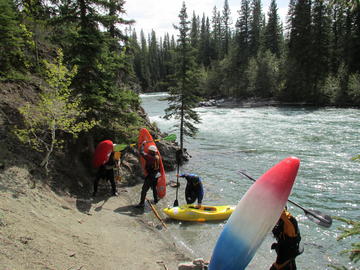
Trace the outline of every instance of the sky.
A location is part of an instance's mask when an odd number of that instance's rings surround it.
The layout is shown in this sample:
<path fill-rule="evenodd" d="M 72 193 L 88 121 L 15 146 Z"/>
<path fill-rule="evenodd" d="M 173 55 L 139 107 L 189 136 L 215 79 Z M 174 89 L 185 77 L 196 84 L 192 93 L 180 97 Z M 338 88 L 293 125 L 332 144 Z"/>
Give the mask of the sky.
<path fill-rule="evenodd" d="M 161 37 L 166 33 L 177 35 L 177 32 L 172 25 L 178 25 L 179 21 L 178 17 L 184 1 L 187 8 L 187 13 L 190 20 L 192 17 L 193 11 L 202 18 L 203 12 L 211 21 L 214 6 L 216 6 L 218 11 L 222 12 L 225 0 L 126 0 L 125 6 L 126 14 L 125 18 L 134 20 L 137 22 L 132 26 L 139 32 L 142 28 L 145 34 L 151 33 L 152 29 L 155 30 L 157 37 Z M 228 0 L 229 8 L 230 8 L 233 25 L 238 17 L 238 10 L 240 10 L 241 0 Z M 277 0 L 278 12 L 280 18 L 284 23 L 287 13 L 289 0 Z M 262 0 L 262 10 L 266 15 L 271 1 L 269 0 Z"/>

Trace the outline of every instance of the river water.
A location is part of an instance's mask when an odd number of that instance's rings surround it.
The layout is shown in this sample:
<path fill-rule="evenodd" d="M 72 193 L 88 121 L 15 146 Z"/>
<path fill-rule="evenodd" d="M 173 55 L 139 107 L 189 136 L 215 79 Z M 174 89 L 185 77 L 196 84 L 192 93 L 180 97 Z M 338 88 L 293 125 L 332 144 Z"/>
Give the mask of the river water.
<path fill-rule="evenodd" d="M 227 108 L 203 107 L 197 109 L 203 122 L 198 125 L 199 132 L 196 138 L 187 138 L 184 146 L 192 157 L 189 162 L 180 168 L 180 172 L 196 173 L 202 177 L 205 189 L 203 204 L 212 205 L 236 204 L 251 185 L 251 181 L 239 175 L 238 170 L 244 170 L 250 175 L 257 178 L 281 160 L 290 156 L 295 156 L 301 159 L 300 168 L 290 198 L 305 208 L 317 210 L 332 216 L 338 216 L 354 220 L 360 220 L 360 163 L 350 159 L 360 153 L 360 110 L 355 109 L 272 107 L 248 108 Z M 298 269 L 319 270 L 330 269 L 329 264 L 340 264 L 350 267 L 348 255 L 340 255 L 341 251 L 350 247 L 350 242 L 359 242 L 359 236 L 340 241 L 335 240 L 341 234 L 337 227 L 345 227 L 344 223 L 334 220 L 331 228 L 327 229 L 320 227 L 305 217 L 304 212 L 288 203 L 289 210 L 298 220 L 305 252 L 297 258 Z M 202 257 L 209 260 L 216 242 L 225 222 L 205 223 L 196 223 L 169 221 L 168 225 L 172 235 L 178 244 L 192 253 L 194 257 Z M 174 128 L 175 120 L 163 120 L 164 109 L 168 107 L 167 101 L 160 100 L 166 96 L 165 92 L 141 95 L 143 106 L 149 117 L 163 132 L 174 133 L 179 132 Z M 269 249 L 274 240 L 269 232 L 247 269 L 269 269 L 276 256 L 275 252 Z M 169 186 L 166 198 L 159 203 L 159 207 L 172 206 L 175 199 L 175 189 Z M 184 180 L 180 180 L 179 203 L 184 204 Z M 176 180 L 175 172 L 167 172 L 167 180 Z"/>

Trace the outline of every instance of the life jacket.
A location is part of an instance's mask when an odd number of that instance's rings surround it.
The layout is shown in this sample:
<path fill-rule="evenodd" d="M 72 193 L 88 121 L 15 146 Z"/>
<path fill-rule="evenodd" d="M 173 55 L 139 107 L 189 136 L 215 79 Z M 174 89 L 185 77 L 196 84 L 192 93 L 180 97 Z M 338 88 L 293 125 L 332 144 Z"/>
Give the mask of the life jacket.
<path fill-rule="evenodd" d="M 145 167 L 148 173 L 151 174 L 157 174 L 155 173 L 159 172 L 159 156 L 157 155 L 153 155 L 147 154 L 143 156 L 146 161 L 146 165 Z"/>
<path fill-rule="evenodd" d="M 283 234 L 286 234 L 284 235 L 291 238 L 295 238 L 298 237 L 299 233 L 298 225 L 296 220 L 288 211 L 284 210 L 280 218 L 283 220 L 284 224 Z"/>
<path fill-rule="evenodd" d="M 120 160 L 121 156 L 121 152 L 120 151 L 116 151 L 115 153 L 114 151 L 114 159 L 118 161 Z"/>
<path fill-rule="evenodd" d="M 284 210 L 281 215 L 279 220 L 277 224 L 273 229 L 273 233 L 275 237 L 278 241 L 290 241 L 292 244 L 292 246 L 298 246 L 298 245 L 301 240 L 300 232 L 298 226 L 298 224 L 296 220 L 288 211 Z"/>

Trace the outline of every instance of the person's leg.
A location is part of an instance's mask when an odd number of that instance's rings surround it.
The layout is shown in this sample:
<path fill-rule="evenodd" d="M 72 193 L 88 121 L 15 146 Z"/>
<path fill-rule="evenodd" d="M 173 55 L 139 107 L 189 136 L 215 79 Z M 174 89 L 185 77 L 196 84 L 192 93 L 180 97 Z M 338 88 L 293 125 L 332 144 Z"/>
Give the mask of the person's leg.
<path fill-rule="evenodd" d="M 185 193 L 185 197 L 187 204 L 190 204 L 194 203 L 197 197 L 195 193 L 193 191 L 189 186 L 186 186 Z"/>
<path fill-rule="evenodd" d="M 141 207 L 139 206 L 144 206 L 145 200 L 146 195 L 151 185 L 150 186 L 149 176 L 145 177 L 144 183 L 142 187 L 140 202 L 138 206 Z"/>
<path fill-rule="evenodd" d="M 94 181 L 93 190 L 93 192 L 92 196 L 95 197 L 97 193 L 98 187 L 98 185 L 100 178 L 96 177 Z"/>
<path fill-rule="evenodd" d="M 151 186 L 153 193 L 154 203 L 156 204 L 158 201 L 157 190 L 156 188 L 158 179 L 154 177 L 153 177 L 152 181 Z"/>
<path fill-rule="evenodd" d="M 98 185 L 101 178 L 103 178 L 104 174 L 103 176 L 104 172 L 103 167 L 100 167 L 98 171 L 94 180 L 93 191 L 93 192 L 92 196 L 96 196 L 98 188 Z"/>
<path fill-rule="evenodd" d="M 110 181 L 112 190 L 112 194 L 113 196 L 117 196 L 116 184 L 114 178 L 114 171 L 112 170 L 108 170 L 107 175 L 107 179 Z"/>

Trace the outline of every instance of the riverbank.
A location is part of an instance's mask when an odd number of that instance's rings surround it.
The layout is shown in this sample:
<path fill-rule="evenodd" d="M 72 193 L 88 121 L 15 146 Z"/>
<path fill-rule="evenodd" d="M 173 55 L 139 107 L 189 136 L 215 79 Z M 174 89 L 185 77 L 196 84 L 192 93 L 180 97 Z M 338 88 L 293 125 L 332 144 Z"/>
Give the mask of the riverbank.
<path fill-rule="evenodd" d="M 277 107 L 281 106 L 296 107 L 303 107 L 316 106 L 313 104 L 302 102 L 281 102 L 276 100 L 263 98 L 249 98 L 243 99 L 229 98 L 225 98 L 227 99 L 221 98 L 223 99 L 211 99 L 203 101 L 199 103 L 199 107 L 207 107 L 230 108 L 250 108 L 265 107 L 272 106 Z"/>
<path fill-rule="evenodd" d="M 140 186 L 127 187 L 119 185 L 119 197 L 108 197 L 108 185 L 104 182 L 100 187 L 99 196 L 94 199 L 88 198 L 78 198 L 57 195 L 45 185 L 35 181 L 26 169 L 13 166 L 0 171 L 0 244 L 1 248 L 0 252 L 1 270 L 14 269 L 18 270 L 25 269 L 126 269 L 130 270 L 149 269 L 177 269 L 179 263 L 190 260 L 185 251 L 180 249 L 175 242 L 171 240 L 170 234 L 155 217 L 148 206 L 142 211 L 133 207 L 139 195 Z"/>

